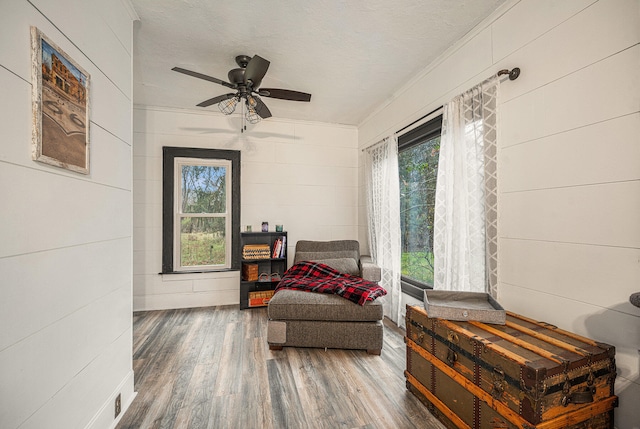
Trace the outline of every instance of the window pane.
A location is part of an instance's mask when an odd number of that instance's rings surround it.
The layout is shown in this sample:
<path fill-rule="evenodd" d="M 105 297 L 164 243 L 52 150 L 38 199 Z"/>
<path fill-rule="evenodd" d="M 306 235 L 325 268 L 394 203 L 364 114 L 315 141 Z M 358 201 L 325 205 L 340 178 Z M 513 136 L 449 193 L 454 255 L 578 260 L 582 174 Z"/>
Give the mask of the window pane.
<path fill-rule="evenodd" d="M 181 242 L 180 254 L 181 266 L 221 265 L 225 265 L 225 217 L 210 218 L 196 217 L 183 217 L 181 220 L 180 242 Z"/>
<path fill-rule="evenodd" d="M 181 205 L 182 213 L 222 213 L 226 212 L 226 167 L 220 166 L 188 165 L 181 165 L 181 192 L 182 196 Z"/>
<path fill-rule="evenodd" d="M 433 284 L 433 229 L 435 194 L 439 151 L 440 147 L 440 137 L 438 136 L 399 152 L 399 161 L 401 212 L 402 275 L 407 278 L 431 285 Z"/>

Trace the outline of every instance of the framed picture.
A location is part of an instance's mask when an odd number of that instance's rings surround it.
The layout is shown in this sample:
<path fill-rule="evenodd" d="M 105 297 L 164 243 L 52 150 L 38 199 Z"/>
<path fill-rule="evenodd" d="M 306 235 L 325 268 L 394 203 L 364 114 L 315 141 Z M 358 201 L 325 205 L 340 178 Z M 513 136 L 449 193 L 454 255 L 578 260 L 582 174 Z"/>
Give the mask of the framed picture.
<path fill-rule="evenodd" d="M 34 160 L 84 174 L 89 174 L 90 147 L 89 118 L 89 89 L 90 75 L 67 54 L 35 27 L 31 27 L 33 107 L 33 141 L 32 154 Z"/>

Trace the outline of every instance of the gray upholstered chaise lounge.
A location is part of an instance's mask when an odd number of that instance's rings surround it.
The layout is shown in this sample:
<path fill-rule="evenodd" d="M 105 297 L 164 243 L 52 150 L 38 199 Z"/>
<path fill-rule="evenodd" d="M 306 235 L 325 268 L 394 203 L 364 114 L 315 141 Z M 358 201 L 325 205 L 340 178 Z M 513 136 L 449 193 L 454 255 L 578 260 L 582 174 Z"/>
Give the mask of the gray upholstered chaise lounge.
<path fill-rule="evenodd" d="M 271 350 L 280 350 L 285 346 L 352 349 L 363 349 L 372 354 L 380 354 L 383 342 L 383 309 L 380 300 L 367 302 L 363 307 L 339 296 L 295 290 L 280 290 L 271 299 L 268 306 L 269 318 L 267 340 Z M 324 241 L 297 241 L 294 264 L 303 261 L 312 261 L 324 263 L 339 271 L 357 275 L 367 280 L 378 282 L 381 277 L 380 268 L 371 262 L 370 257 L 359 255 L 359 243 L 354 240 Z"/>

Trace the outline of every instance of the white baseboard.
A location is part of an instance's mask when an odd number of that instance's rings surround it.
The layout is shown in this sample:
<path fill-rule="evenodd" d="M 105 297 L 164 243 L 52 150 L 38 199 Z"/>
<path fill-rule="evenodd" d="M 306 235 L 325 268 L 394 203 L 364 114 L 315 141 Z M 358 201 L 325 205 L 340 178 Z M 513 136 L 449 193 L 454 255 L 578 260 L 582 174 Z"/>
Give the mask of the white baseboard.
<path fill-rule="evenodd" d="M 186 308 L 204 307 L 226 305 L 239 305 L 239 290 L 210 291 L 204 292 L 160 294 L 141 296 L 133 296 L 133 311 L 145 311 Z"/>
<path fill-rule="evenodd" d="M 105 402 L 100 409 L 87 425 L 84 429 L 114 429 L 131 404 L 137 394 L 134 390 L 134 373 L 132 369 Z M 114 407 L 115 399 L 119 393 L 121 396 L 122 406 L 121 411 L 118 417 L 114 419 Z"/>

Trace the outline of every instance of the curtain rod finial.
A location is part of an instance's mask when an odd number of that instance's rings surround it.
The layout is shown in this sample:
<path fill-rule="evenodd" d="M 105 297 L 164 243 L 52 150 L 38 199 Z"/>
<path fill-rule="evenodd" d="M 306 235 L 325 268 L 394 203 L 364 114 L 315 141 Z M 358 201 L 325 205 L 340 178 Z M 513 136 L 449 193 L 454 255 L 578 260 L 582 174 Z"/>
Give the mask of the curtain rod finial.
<path fill-rule="evenodd" d="M 505 69 L 501 70 L 496 74 L 499 76 L 503 75 L 508 74 L 510 80 L 514 80 L 518 78 L 520 74 L 520 68 L 516 67 L 511 70 Z"/>

